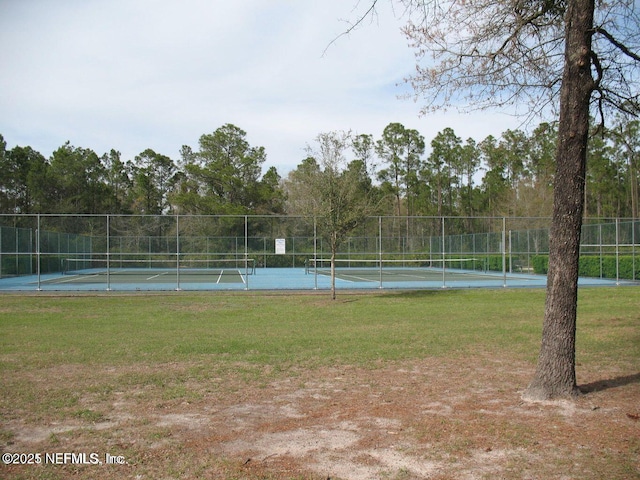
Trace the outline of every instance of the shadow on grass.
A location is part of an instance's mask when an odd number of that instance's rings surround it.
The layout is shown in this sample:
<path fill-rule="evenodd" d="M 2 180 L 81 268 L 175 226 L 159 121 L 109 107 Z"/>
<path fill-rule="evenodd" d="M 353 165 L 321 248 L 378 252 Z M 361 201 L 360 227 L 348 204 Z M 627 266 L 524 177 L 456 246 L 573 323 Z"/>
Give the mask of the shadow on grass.
<path fill-rule="evenodd" d="M 385 297 L 404 298 L 415 298 L 430 297 L 436 295 L 440 295 L 444 293 L 458 293 L 464 290 L 450 289 L 417 289 L 415 290 L 404 290 L 390 291 L 384 292 L 381 296 Z"/>
<path fill-rule="evenodd" d="M 579 386 L 580 391 L 585 394 L 597 392 L 620 387 L 635 383 L 640 383 L 640 373 L 617 377 L 610 379 L 602 380 Z"/>

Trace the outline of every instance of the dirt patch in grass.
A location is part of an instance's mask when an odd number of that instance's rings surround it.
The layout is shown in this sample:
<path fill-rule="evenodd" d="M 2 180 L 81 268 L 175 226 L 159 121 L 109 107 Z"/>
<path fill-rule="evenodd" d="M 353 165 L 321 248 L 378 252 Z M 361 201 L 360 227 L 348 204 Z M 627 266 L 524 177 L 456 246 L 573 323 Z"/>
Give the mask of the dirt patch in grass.
<path fill-rule="evenodd" d="M 1 478 L 82 478 L 181 479 L 214 478 L 259 479 L 503 479 L 640 478 L 640 376 L 637 371 L 579 371 L 580 383 L 590 392 L 576 401 L 525 403 L 519 397 L 534 369 L 532 364 L 478 355 L 455 359 L 434 358 L 361 367 L 339 366 L 315 369 L 289 368 L 276 374 L 266 371 L 263 378 L 216 372 L 206 378 L 201 365 L 177 364 L 144 367 L 136 378 L 114 367 L 96 371 L 79 371 L 79 367 L 53 375 L 46 370 L 32 372 L 33 397 L 37 403 L 64 380 L 65 387 L 77 391 L 77 401 L 63 406 L 56 415 L 32 413 L 28 405 L 2 405 L 1 437 L 4 452 L 41 453 L 65 452 L 98 454 L 102 465 L 78 464 L 0 465 Z M 106 465 L 106 454 L 123 457 L 125 464 Z M 176 384 L 166 381 L 174 376 L 180 379 Z"/>

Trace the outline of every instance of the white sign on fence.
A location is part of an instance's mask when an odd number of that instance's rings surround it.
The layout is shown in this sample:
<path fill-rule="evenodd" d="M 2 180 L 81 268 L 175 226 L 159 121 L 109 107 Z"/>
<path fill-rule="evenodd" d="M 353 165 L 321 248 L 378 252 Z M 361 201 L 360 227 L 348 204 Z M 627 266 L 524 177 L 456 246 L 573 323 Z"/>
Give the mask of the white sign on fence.
<path fill-rule="evenodd" d="M 286 254 L 286 239 L 282 238 L 277 238 L 279 239 L 275 239 L 275 253 L 278 255 L 282 255 Z"/>

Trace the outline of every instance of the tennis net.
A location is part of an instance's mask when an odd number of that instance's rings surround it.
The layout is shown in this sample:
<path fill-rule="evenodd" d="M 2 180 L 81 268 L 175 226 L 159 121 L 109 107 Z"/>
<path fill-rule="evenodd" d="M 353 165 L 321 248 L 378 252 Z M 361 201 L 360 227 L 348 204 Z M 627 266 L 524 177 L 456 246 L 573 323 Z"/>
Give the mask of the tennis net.
<path fill-rule="evenodd" d="M 153 258 L 137 259 L 105 256 L 101 258 L 66 258 L 62 260 L 62 274 L 67 275 L 144 275 L 149 274 L 176 273 L 182 275 L 213 275 L 218 276 L 222 275 L 255 274 L 256 268 L 256 259 L 246 257 L 230 258 L 179 258 L 175 256 L 171 258 Z"/>
<path fill-rule="evenodd" d="M 473 258 L 454 258 L 450 259 L 434 258 L 416 259 L 335 259 L 335 273 L 342 274 L 366 276 L 383 275 L 387 276 L 412 274 L 418 277 L 427 277 L 439 274 L 446 270 L 450 270 L 460 274 L 476 274 L 483 270 L 484 264 L 483 259 Z M 321 258 L 311 258 L 305 262 L 305 270 L 307 274 L 314 274 L 329 275 L 331 271 L 331 259 Z"/>

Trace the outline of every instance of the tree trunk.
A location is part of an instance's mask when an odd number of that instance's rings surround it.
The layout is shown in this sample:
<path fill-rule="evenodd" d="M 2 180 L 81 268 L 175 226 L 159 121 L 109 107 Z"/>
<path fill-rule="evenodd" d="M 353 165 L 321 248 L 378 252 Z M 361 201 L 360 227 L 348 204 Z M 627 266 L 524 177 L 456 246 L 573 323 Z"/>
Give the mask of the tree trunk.
<path fill-rule="evenodd" d="M 565 22 L 565 60 L 560 99 L 559 139 L 556 156 L 557 172 L 554 187 L 553 215 L 550 233 L 548 282 L 541 347 L 535 377 L 522 397 L 532 400 L 540 400 L 576 396 L 580 393 L 576 385 L 575 364 L 575 349 L 579 253 L 584 201 L 585 177 L 589 122 L 589 105 L 594 86 L 591 70 L 591 30 L 593 26 L 594 0 L 568 0 Z"/>

